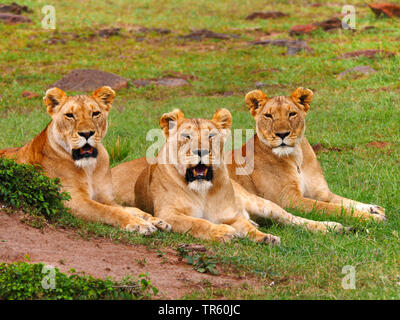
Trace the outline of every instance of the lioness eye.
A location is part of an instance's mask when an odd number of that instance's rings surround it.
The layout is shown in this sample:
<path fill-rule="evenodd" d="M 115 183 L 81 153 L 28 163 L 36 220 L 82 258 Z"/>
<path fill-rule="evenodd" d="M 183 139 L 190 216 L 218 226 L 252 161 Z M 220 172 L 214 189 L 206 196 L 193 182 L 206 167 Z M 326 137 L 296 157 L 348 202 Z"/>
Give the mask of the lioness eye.
<path fill-rule="evenodd" d="M 295 112 L 291 112 L 290 114 L 289 112 L 289 117 L 292 117 L 297 115 L 297 113 Z"/>
<path fill-rule="evenodd" d="M 267 118 L 273 119 L 272 118 L 272 114 L 267 114 L 269 113 L 263 115 Z"/>
<path fill-rule="evenodd" d="M 188 134 L 183 133 L 183 134 L 180 135 L 186 139 L 190 139 L 190 135 Z"/>
<path fill-rule="evenodd" d="M 101 113 L 99 112 L 93 112 L 92 116 L 95 117 L 99 115 Z"/>
<path fill-rule="evenodd" d="M 68 113 L 64 115 L 69 118 L 74 118 L 74 115 L 72 113 Z"/>
<path fill-rule="evenodd" d="M 212 138 L 216 136 L 218 134 L 214 133 L 210 133 L 209 136 L 209 138 Z"/>

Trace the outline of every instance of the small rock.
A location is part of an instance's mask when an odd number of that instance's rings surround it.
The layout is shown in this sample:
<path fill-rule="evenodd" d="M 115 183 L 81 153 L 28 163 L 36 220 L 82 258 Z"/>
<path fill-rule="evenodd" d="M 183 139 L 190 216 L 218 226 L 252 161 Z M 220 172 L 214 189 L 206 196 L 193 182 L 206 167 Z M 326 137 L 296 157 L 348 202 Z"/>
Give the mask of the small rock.
<path fill-rule="evenodd" d="M 377 72 L 376 70 L 368 66 L 356 66 L 356 67 L 349 69 L 346 70 L 337 75 L 338 78 L 342 78 L 349 74 L 355 75 L 356 76 L 361 74 L 362 75 L 368 75 Z"/>
<path fill-rule="evenodd" d="M 336 17 L 332 17 L 334 18 L 331 18 L 315 24 L 320 27 L 325 31 L 331 30 L 333 29 L 342 28 L 342 20 Z"/>
<path fill-rule="evenodd" d="M 263 19 L 274 19 L 288 16 L 290 15 L 279 11 L 269 11 L 267 12 L 254 12 L 247 16 L 246 19 L 246 20 Z"/>
<path fill-rule="evenodd" d="M 29 99 L 40 97 L 40 95 L 36 93 L 29 91 L 23 91 L 21 95 L 23 97 Z"/>
<path fill-rule="evenodd" d="M 186 35 L 180 37 L 180 38 L 194 40 L 199 41 L 208 38 L 218 39 L 225 40 L 233 38 L 240 38 L 240 36 L 235 35 L 231 35 L 220 33 L 216 33 L 212 31 L 205 29 L 199 29 L 201 30 L 196 30 Z"/>
<path fill-rule="evenodd" d="M 140 79 L 138 80 L 133 80 L 132 83 L 134 86 L 138 88 L 139 87 L 144 87 L 152 84 L 153 83 L 155 82 L 151 80 L 143 80 L 145 79 L 141 80 Z"/>
<path fill-rule="evenodd" d="M 390 17 L 400 17 L 400 6 L 390 3 L 374 3 L 370 4 L 367 4 L 369 7 L 375 14 L 378 17 L 382 15 Z"/>
<path fill-rule="evenodd" d="M 373 58 L 381 56 L 386 58 L 387 57 L 394 56 L 394 53 L 387 51 L 375 49 L 371 49 L 369 50 L 362 50 L 351 52 L 346 53 L 339 56 L 337 58 L 341 59 L 354 58 L 362 57 Z"/>
<path fill-rule="evenodd" d="M 162 78 L 158 79 L 140 79 L 132 81 L 132 84 L 136 87 L 144 87 L 153 84 L 160 86 L 169 87 L 176 87 L 190 85 L 189 82 L 184 79 L 180 78 Z"/>
<path fill-rule="evenodd" d="M 256 41 L 249 43 L 252 45 L 268 45 L 283 46 L 288 48 L 286 54 L 287 55 L 292 55 L 297 53 L 302 50 L 304 50 L 311 53 L 312 49 L 306 44 L 308 43 L 302 40 L 295 40 L 279 39 L 275 39 L 273 40 L 262 40 Z"/>
<path fill-rule="evenodd" d="M 164 78 L 156 81 L 156 84 L 160 86 L 171 87 L 176 87 L 189 85 L 189 84 L 185 79 L 173 78 Z"/>
<path fill-rule="evenodd" d="M 0 12 L 11 13 L 19 15 L 23 12 L 32 13 L 30 12 L 34 12 L 26 6 L 22 6 L 17 4 L 17 3 L 14 2 L 10 4 L 0 4 Z"/>
<path fill-rule="evenodd" d="M 317 26 L 316 26 L 312 24 L 308 24 L 306 25 L 298 25 L 294 26 L 290 29 L 289 33 L 291 36 L 296 35 L 309 34 L 313 31 L 317 29 Z"/>
<path fill-rule="evenodd" d="M 32 23 L 32 20 L 28 18 L 21 15 L 12 14 L 8 13 L 0 13 L 0 21 L 1 21 L 7 24 L 13 24 L 28 23 Z"/>
<path fill-rule="evenodd" d="M 63 90 L 68 91 L 93 91 L 103 86 L 109 86 L 115 90 L 119 90 L 123 88 L 127 88 L 129 85 L 129 80 L 114 74 L 97 70 L 85 69 L 75 69 L 65 76 L 65 77 L 49 86 L 49 88 L 53 87 L 57 87 Z"/>

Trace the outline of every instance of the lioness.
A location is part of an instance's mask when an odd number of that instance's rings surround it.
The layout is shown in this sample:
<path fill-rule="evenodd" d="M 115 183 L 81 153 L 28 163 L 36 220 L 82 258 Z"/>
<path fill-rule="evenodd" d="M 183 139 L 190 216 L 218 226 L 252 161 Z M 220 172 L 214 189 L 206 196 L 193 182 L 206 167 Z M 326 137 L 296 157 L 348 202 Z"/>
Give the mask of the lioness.
<path fill-rule="evenodd" d="M 272 218 L 284 224 L 304 225 L 311 230 L 327 231 L 328 229 L 343 230 L 343 226 L 334 222 L 317 222 L 293 216 L 273 203 L 249 193 L 230 179 L 224 160 L 224 143 L 231 127 L 232 117 L 228 110 L 222 108 L 216 112 L 211 120 L 199 119 L 186 119 L 181 111 L 177 109 L 163 115 L 160 120 L 160 125 L 167 140 L 160 150 L 154 163 L 150 164 L 143 158 L 124 163 L 112 169 L 112 179 L 117 201 L 136 206 L 170 223 L 173 231 L 183 233 L 188 232 L 195 237 L 220 241 L 228 241 L 235 237 L 247 236 L 256 241 L 274 243 L 281 242 L 278 237 L 261 232 L 249 218 L 249 213 L 266 218 Z"/>
<path fill-rule="evenodd" d="M 297 207 L 309 211 L 316 209 L 325 211 L 329 214 L 343 212 L 364 219 L 385 220 L 385 209 L 376 205 L 362 203 L 339 196 L 331 192 L 325 180 L 320 166 L 316 156 L 305 136 L 305 118 L 313 97 L 313 91 L 303 88 L 297 88 L 290 97 L 280 96 L 268 99 L 262 91 L 256 90 L 249 92 L 245 97 L 245 102 L 256 123 L 256 134 L 253 141 L 248 141 L 241 149 L 231 152 L 232 164 L 228 165 L 230 176 L 247 190 L 252 193 L 274 202 L 284 207 Z M 244 168 L 235 162 L 235 152 L 241 153 L 250 148 L 253 143 L 253 152 L 248 152 L 248 161 L 254 161 L 254 170 L 245 175 L 239 170 Z M 239 176 L 237 172 L 241 172 Z"/>
<path fill-rule="evenodd" d="M 62 181 L 63 190 L 69 192 L 71 196 L 71 200 L 65 203 L 75 215 L 86 220 L 102 222 L 144 234 L 150 234 L 159 229 L 171 229 L 168 224 L 136 208 L 124 208 L 114 203 L 110 168 L 108 154 L 101 142 L 107 132 L 107 117 L 116 93 L 109 87 L 105 86 L 93 92 L 92 96 L 81 95 L 69 97 L 59 88 L 49 89 L 43 99 L 52 120 L 43 131 L 23 147 L 17 148 L 0 150 L 0 156 L 14 159 L 19 163 L 39 164 L 46 175 L 53 178 L 58 177 Z"/>

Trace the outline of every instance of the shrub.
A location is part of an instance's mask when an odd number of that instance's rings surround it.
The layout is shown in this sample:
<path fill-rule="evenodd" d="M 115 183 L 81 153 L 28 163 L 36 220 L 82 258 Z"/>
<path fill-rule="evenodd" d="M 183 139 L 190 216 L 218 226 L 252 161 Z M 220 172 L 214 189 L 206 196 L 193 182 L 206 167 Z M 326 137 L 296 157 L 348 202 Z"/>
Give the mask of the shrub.
<path fill-rule="evenodd" d="M 59 178 L 53 179 L 43 175 L 42 169 L 29 164 L 18 164 L 14 161 L 9 159 L 0 158 L 0 202 L 25 211 L 32 214 L 41 215 L 47 218 L 57 217 L 68 210 L 63 205 L 63 200 L 69 200 L 70 197 L 68 193 L 60 191 L 61 187 Z"/>
<path fill-rule="evenodd" d="M 152 285 L 147 275 L 140 275 L 138 280 L 134 280 L 131 276 L 126 277 L 120 282 L 115 282 L 109 278 L 105 280 L 97 279 L 87 275 L 80 275 L 71 270 L 72 274 L 67 275 L 54 268 L 54 289 L 48 286 L 52 282 L 45 278 L 51 274 L 48 270 L 44 269 L 45 265 L 43 263 L 31 264 L 24 262 L 18 262 L 9 264 L 0 263 L 0 299 L 25 299 L 51 299 L 58 300 L 62 299 L 67 300 L 77 299 L 81 300 L 92 299 L 148 299 L 157 294 L 158 290 Z"/>

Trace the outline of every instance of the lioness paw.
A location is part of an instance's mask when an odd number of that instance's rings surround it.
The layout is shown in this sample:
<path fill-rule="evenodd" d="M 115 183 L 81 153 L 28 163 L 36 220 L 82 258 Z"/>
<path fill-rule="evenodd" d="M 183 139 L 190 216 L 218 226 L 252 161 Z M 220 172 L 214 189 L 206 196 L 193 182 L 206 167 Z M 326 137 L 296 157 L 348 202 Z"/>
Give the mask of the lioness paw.
<path fill-rule="evenodd" d="M 227 242 L 231 241 L 236 238 L 240 237 L 240 234 L 232 227 L 228 225 L 220 224 L 222 225 L 217 225 L 212 228 L 210 234 L 211 232 L 211 239 L 222 242 Z"/>
<path fill-rule="evenodd" d="M 371 204 L 369 208 L 369 212 L 372 214 L 382 215 L 385 216 L 385 210 L 384 208 L 377 205 L 375 205 Z"/>
<path fill-rule="evenodd" d="M 377 221 L 386 221 L 387 219 L 385 215 L 385 210 L 384 208 L 377 205 L 371 204 L 363 204 L 361 203 L 356 206 L 356 210 L 359 211 L 364 212 L 370 214 L 366 217 Z"/>
<path fill-rule="evenodd" d="M 157 231 L 157 228 L 150 223 L 144 220 L 139 218 L 134 218 L 136 219 L 131 219 L 131 221 L 124 228 L 128 231 L 133 231 L 146 236 L 151 234 Z"/>
<path fill-rule="evenodd" d="M 150 222 L 158 229 L 163 231 L 170 232 L 172 230 L 172 226 L 163 220 L 155 217 L 153 217 L 148 221 Z"/>
<path fill-rule="evenodd" d="M 274 245 L 280 245 L 281 242 L 280 237 L 271 235 L 272 234 L 264 234 L 263 238 L 260 241 L 260 242 L 267 243 Z"/>

